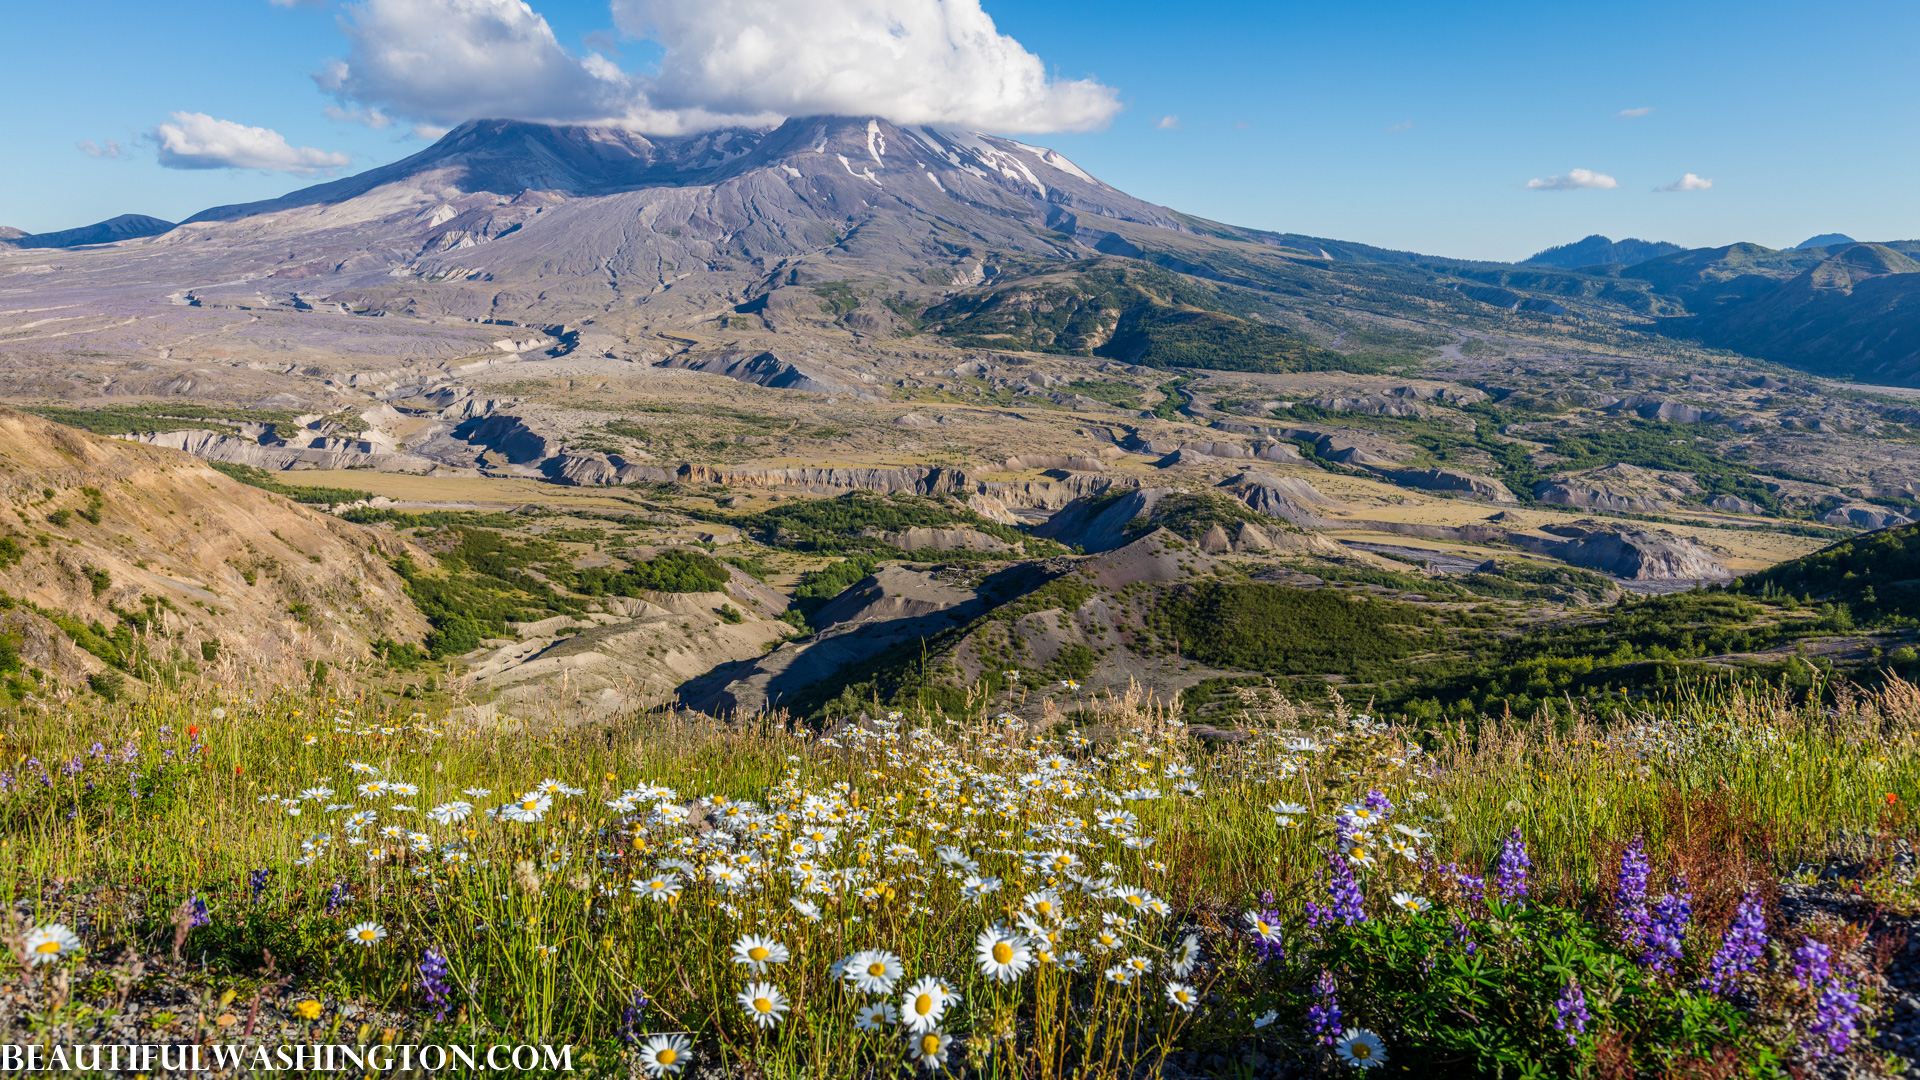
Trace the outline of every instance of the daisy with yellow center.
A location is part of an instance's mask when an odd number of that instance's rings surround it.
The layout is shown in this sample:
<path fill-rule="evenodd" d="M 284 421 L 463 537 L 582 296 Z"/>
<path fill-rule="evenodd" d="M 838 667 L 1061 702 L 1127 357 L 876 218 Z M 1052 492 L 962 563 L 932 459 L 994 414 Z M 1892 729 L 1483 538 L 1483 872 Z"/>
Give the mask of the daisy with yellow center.
<path fill-rule="evenodd" d="M 377 923 L 369 921 L 358 924 L 347 930 L 345 936 L 349 943 L 371 948 L 387 937 L 387 931 Z"/>
<path fill-rule="evenodd" d="M 32 966 L 57 962 L 80 951 L 80 941 L 73 931 L 63 924 L 54 923 L 34 928 L 26 937 L 24 943 L 28 964 Z"/>
<path fill-rule="evenodd" d="M 909 1043 L 909 1053 L 926 1071 L 931 1072 L 944 1067 L 951 1046 L 952 1040 L 950 1036 L 936 1030 L 929 1030 L 914 1037 Z"/>
<path fill-rule="evenodd" d="M 648 1077 L 656 1078 L 681 1072 L 690 1056 L 691 1044 L 683 1034 L 650 1036 L 640 1054 L 641 1069 Z"/>
<path fill-rule="evenodd" d="M 935 977 L 927 976 L 908 986 L 902 997 L 900 1011 L 901 1022 L 914 1032 L 924 1034 L 933 1030 L 956 995 Z"/>
<path fill-rule="evenodd" d="M 790 955 L 788 948 L 773 938 L 763 935 L 745 934 L 732 945 L 732 958 L 734 963 L 745 967 L 753 974 L 766 974 L 772 965 L 788 962 Z"/>
<path fill-rule="evenodd" d="M 863 993 L 888 993 L 904 974 L 904 964 L 899 956 L 884 950 L 863 950 L 849 957 L 843 970 L 843 976 L 854 989 Z"/>
<path fill-rule="evenodd" d="M 998 982 L 1014 982 L 1032 965 L 1032 953 L 1023 938 L 1001 927 L 988 927 L 976 939 L 976 958 L 983 975 Z"/>
<path fill-rule="evenodd" d="M 750 982 L 735 998 L 751 1022 L 762 1028 L 776 1027 L 791 1006 L 782 992 L 769 982 Z"/>
<path fill-rule="evenodd" d="M 1282 940 L 1280 928 L 1275 924 L 1268 922 L 1261 913 L 1249 910 L 1243 917 L 1253 936 L 1269 944 L 1280 944 Z"/>

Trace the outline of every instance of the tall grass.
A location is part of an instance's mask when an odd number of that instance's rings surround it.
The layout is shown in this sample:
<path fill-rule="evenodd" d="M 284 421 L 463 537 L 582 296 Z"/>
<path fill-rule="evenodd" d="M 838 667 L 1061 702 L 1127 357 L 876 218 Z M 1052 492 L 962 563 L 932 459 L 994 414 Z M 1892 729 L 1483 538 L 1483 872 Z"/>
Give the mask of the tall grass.
<path fill-rule="evenodd" d="M 1689 964 L 1704 965 L 1738 895 L 1837 856 L 1871 861 L 1894 808 L 1920 797 L 1920 691 L 1901 683 L 1822 706 L 1757 688 L 1675 697 L 1605 722 L 1579 713 L 1557 724 L 1502 717 L 1419 732 L 1302 708 L 1269 691 L 1245 691 L 1233 732 L 1197 739 L 1173 710 L 1135 695 L 1082 702 L 1080 711 L 1022 723 L 985 706 L 966 716 L 892 714 L 828 736 L 788 728 L 778 716 L 740 724 L 659 712 L 513 732 L 390 713 L 369 699 L 200 687 L 135 702 L 27 712 L 6 737 L 0 800 L 0 894 L 32 905 L 35 922 L 74 925 L 93 958 L 139 955 L 244 995 L 327 1003 L 312 1028 L 339 1027 L 341 1001 L 402 1010 L 449 1037 L 570 1042 L 607 1068 L 654 1033 L 687 1032 L 704 1060 L 779 1076 L 889 1074 L 924 1047 L 894 1024 L 861 1031 L 859 1013 L 930 974 L 958 995 L 937 1029 L 957 1036 L 941 1066 L 1007 1076 L 1117 1076 L 1157 1070 L 1170 1053 L 1239 1048 L 1273 1036 L 1302 1055 L 1326 1051 L 1252 1021 L 1273 1002 L 1298 1011 L 1304 969 L 1274 967 L 1240 921 L 1248 907 L 1280 911 L 1291 958 L 1307 952 L 1306 903 L 1323 897 L 1329 851 L 1355 849 L 1334 824 L 1339 808 L 1378 791 L 1417 835 L 1406 857 L 1369 835 L 1358 847 L 1369 912 L 1387 920 L 1393 892 L 1438 892 L 1444 863 L 1478 875 L 1517 827 L 1530 845 L 1537 896 L 1574 910 L 1598 911 L 1621 847 L 1635 836 L 1707 900 Z M 1033 953 L 1031 966 L 1004 983 L 984 975 L 974 942 L 994 925 L 1017 931 Z M 905 970 L 886 995 L 855 991 L 831 966 L 863 948 L 895 953 Z M 732 959 L 733 943 L 748 932 L 777 938 L 791 958 L 754 975 Z M 778 1025 L 757 1027 L 735 996 L 764 979 L 792 1005 Z M 423 990 L 417 966 L 428 948 L 448 958 L 452 984 L 443 1005 Z M 31 1021 L 44 1037 L 74 1022 L 81 995 Z M 547 780 L 564 788 L 520 822 L 487 810 L 533 803 Z M 672 874 L 680 888 L 672 902 L 649 899 L 644 886 Z M 1193 986 L 1203 1004 L 1191 1013 L 1169 998 L 1169 984 Z M 387 934 L 375 945 L 350 943 L 347 930 L 370 921 Z M 475 807 L 463 820 L 436 821 L 427 811 L 462 801 Z M 198 896 L 212 923 L 187 927 L 180 911 Z M 1204 943 L 1197 966 L 1178 965 L 1187 933 Z M 355 787 L 376 780 L 410 786 L 367 796 Z M 738 889 L 713 880 L 721 866 L 742 878 Z"/>

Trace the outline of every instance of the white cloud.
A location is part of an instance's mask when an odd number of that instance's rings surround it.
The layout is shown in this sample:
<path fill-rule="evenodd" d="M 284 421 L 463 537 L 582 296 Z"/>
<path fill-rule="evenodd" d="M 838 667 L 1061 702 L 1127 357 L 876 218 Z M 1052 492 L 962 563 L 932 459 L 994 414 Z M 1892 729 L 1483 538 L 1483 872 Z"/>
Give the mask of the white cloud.
<path fill-rule="evenodd" d="M 481 117 L 610 124 L 665 134 L 733 124 L 770 125 L 785 117 L 811 114 L 882 115 L 898 122 L 963 126 L 1010 132 L 1085 130 L 1104 126 L 1119 110 L 1117 91 L 1093 81 L 1050 78 L 1041 60 L 996 28 L 977 0 L 613 0 L 614 19 L 623 32 L 652 41 L 661 50 L 656 75 L 632 75 L 599 53 L 574 54 L 560 45 L 547 21 L 523 0 L 363 0 L 348 7 L 341 26 L 351 42 L 348 57 L 315 74 L 316 82 L 342 102 L 443 126 Z"/>
<path fill-rule="evenodd" d="M 77 148 L 90 157 L 110 159 L 118 159 L 128 155 L 128 150 L 117 141 L 109 139 L 102 143 L 96 143 L 91 140 L 83 140 L 77 143 Z"/>
<path fill-rule="evenodd" d="M 1582 168 L 1571 169 L 1565 176 L 1557 175 L 1529 180 L 1523 187 L 1534 190 L 1557 191 L 1587 189 L 1613 189 L 1619 186 L 1615 178 L 1609 175 Z"/>
<path fill-rule="evenodd" d="M 382 130 L 392 125 L 396 121 L 377 107 L 348 109 L 335 106 L 328 106 L 324 110 L 327 119 L 334 122 L 349 123 L 360 123 L 376 130 Z"/>
<path fill-rule="evenodd" d="M 1415 125 L 1411 120 L 1407 120 L 1387 126 L 1385 129 L 1388 133 L 1403 133 L 1412 130 Z"/>
<path fill-rule="evenodd" d="M 1655 188 L 1655 192 L 1686 192 L 1705 191 L 1713 188 L 1714 182 L 1711 178 L 1703 178 L 1690 172 L 1685 174 L 1678 180 L 1672 183 Z"/>
<path fill-rule="evenodd" d="M 1160 118 L 1156 123 L 1156 128 L 1163 130 L 1176 130 L 1181 128 L 1182 124 L 1179 116 L 1174 114 L 1168 114 Z"/>
<path fill-rule="evenodd" d="M 1656 111 L 1654 106 L 1643 106 L 1621 110 L 1614 114 L 1615 118 L 1637 118 L 1646 116 Z"/>
<path fill-rule="evenodd" d="M 347 154 L 289 145 L 283 136 L 271 129 L 247 126 L 201 113 L 173 112 L 171 123 L 158 124 L 149 135 L 158 147 L 158 162 L 167 168 L 186 169 L 235 168 L 283 172 L 298 175 L 326 172 L 351 164 Z"/>

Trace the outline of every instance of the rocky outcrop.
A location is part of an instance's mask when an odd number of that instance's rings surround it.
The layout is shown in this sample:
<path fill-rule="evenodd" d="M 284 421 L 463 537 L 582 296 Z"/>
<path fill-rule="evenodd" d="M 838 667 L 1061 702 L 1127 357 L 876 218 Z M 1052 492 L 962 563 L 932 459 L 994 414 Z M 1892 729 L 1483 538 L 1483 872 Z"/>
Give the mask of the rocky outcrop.
<path fill-rule="evenodd" d="M 1379 469 L 1380 474 L 1398 485 L 1429 491 L 1451 493 L 1503 503 L 1513 503 L 1518 501 L 1509 489 L 1499 481 L 1445 468 L 1422 469 Z"/>
<path fill-rule="evenodd" d="M 1341 507 L 1345 505 L 1324 495 L 1305 480 L 1289 477 L 1279 477 L 1257 472 L 1246 472 L 1228 481 L 1223 487 L 1237 496 L 1256 512 L 1305 528 L 1325 528 L 1329 523 L 1320 515 L 1319 510 Z"/>
<path fill-rule="evenodd" d="M 709 373 L 759 386 L 821 394 L 848 394 L 864 399 L 878 400 L 876 396 L 866 391 L 857 389 L 840 378 L 838 374 L 823 366 L 784 359 L 769 350 L 757 353 L 729 352 L 697 356 L 690 353 L 678 355 L 659 362 L 653 366 Z"/>
<path fill-rule="evenodd" d="M 879 538 L 889 546 L 908 552 L 931 551 L 965 551 L 999 553 L 1014 551 L 1013 547 L 993 536 L 966 528 L 916 528 L 881 534 Z"/>
<path fill-rule="evenodd" d="M 1682 581 L 1725 580 L 1732 575 L 1711 553 L 1691 540 L 1658 530 L 1631 530 L 1576 524 L 1548 526 L 1549 538 L 1513 533 L 1510 540 L 1522 548 L 1625 580 L 1646 581 Z"/>
<path fill-rule="evenodd" d="M 1008 458 L 1001 466 L 1002 471 L 1014 472 L 1030 470 L 1059 470 L 1089 472 L 1103 472 L 1106 464 L 1097 457 L 1081 454 L 1022 454 Z"/>
<path fill-rule="evenodd" d="M 1113 550 L 1126 544 L 1126 527 L 1137 519 L 1148 514 L 1161 498 L 1173 491 L 1169 488 L 1132 489 L 1116 498 L 1081 498 L 1069 503 L 1034 531 L 1034 535 L 1069 545 L 1077 545 L 1090 552 Z"/>
<path fill-rule="evenodd" d="M 1644 419 L 1681 423 L 1711 423 L 1722 419 L 1723 414 L 1714 410 L 1702 408 L 1673 400 L 1642 395 L 1632 395 L 1618 401 L 1609 407 L 1609 411 L 1618 412 L 1630 411 Z"/>
<path fill-rule="evenodd" d="M 1700 491 L 1700 485 L 1691 474 L 1657 472 L 1623 463 L 1603 467 L 1541 481 L 1533 489 L 1536 500 L 1545 504 L 1633 513 L 1653 512 L 1667 509 Z"/>
<path fill-rule="evenodd" d="M 1821 515 L 1819 520 L 1825 523 L 1867 530 L 1875 530 L 1911 523 L 1913 519 L 1895 509 L 1866 503 L 1853 503 L 1836 507 Z"/>
<path fill-rule="evenodd" d="M 974 598 L 974 592 L 943 583 L 931 573 L 894 566 L 887 566 L 852 586 L 814 613 L 811 622 L 821 628 L 863 622 L 909 619 L 954 607 Z"/>
<path fill-rule="evenodd" d="M 1318 408 L 1335 412 L 1348 412 L 1366 415 L 1397 417 L 1424 417 L 1431 411 L 1416 400 L 1393 396 L 1372 394 L 1353 397 L 1339 396 L 1313 399 L 1310 403 Z"/>

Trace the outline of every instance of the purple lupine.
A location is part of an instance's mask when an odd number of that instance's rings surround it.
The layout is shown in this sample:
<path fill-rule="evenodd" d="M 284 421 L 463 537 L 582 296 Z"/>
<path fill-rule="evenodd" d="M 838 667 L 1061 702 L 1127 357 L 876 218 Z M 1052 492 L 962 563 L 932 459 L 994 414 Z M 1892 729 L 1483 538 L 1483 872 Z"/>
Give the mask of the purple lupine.
<path fill-rule="evenodd" d="M 1815 1003 L 1815 1015 L 1802 1046 L 1813 1057 L 1845 1053 L 1858 1035 L 1858 1018 L 1864 1011 L 1857 993 L 1835 980 L 1821 988 Z"/>
<path fill-rule="evenodd" d="M 1309 1036 L 1329 1047 L 1336 1045 L 1342 1034 L 1342 1013 L 1337 997 L 1337 986 L 1330 971 L 1323 969 L 1315 982 L 1314 991 L 1320 1000 L 1308 1009 L 1307 1025 Z"/>
<path fill-rule="evenodd" d="M 1795 962 L 1792 972 L 1795 979 L 1810 990 L 1831 979 L 1831 947 L 1806 936 L 1803 945 L 1795 949 L 1792 954 Z"/>
<path fill-rule="evenodd" d="M 75 756 L 61 766 L 62 776 L 71 777 L 80 773 L 84 768 L 84 763 L 82 758 Z"/>
<path fill-rule="evenodd" d="M 1672 882 L 1673 891 L 1663 894 L 1653 906 L 1643 961 L 1651 970 L 1672 973 L 1682 958 L 1684 941 L 1691 915 L 1691 894 L 1685 891 L 1686 883 L 1684 876 L 1678 876 Z"/>
<path fill-rule="evenodd" d="M 210 912 L 205 902 L 197 893 L 191 896 L 191 909 L 189 929 L 197 928 L 211 924 Z"/>
<path fill-rule="evenodd" d="M 1569 1048 L 1576 1045 L 1578 1035 L 1584 1033 L 1591 1018 L 1584 993 L 1577 978 L 1570 978 L 1565 985 L 1563 992 L 1555 1003 L 1556 1017 L 1553 1023 L 1554 1027 L 1565 1034 Z"/>
<path fill-rule="evenodd" d="M 1502 900 L 1508 903 L 1524 902 L 1528 894 L 1528 875 L 1531 865 L 1526 845 L 1519 829 L 1516 825 L 1504 843 L 1496 865 L 1495 886 Z"/>
<path fill-rule="evenodd" d="M 1350 863 L 1338 854 L 1330 852 L 1328 857 L 1329 869 L 1328 887 L 1332 902 L 1328 914 L 1349 926 L 1367 922 L 1367 917 L 1364 910 L 1364 895 L 1355 877 Z"/>
<path fill-rule="evenodd" d="M 642 1033 L 644 1014 L 650 1001 L 642 991 L 636 990 L 623 1010 L 621 1037 L 623 1041 L 630 1044 L 636 1041 Z"/>
<path fill-rule="evenodd" d="M 1638 954 L 1644 951 L 1650 924 L 1648 892 L 1651 869 L 1641 839 L 1637 836 L 1622 855 L 1619 879 L 1615 892 L 1615 913 L 1623 944 L 1630 953 Z"/>
<path fill-rule="evenodd" d="M 138 756 L 138 749 L 133 740 L 129 739 L 123 745 L 121 752 L 121 764 L 131 764 L 137 760 Z"/>
<path fill-rule="evenodd" d="M 1794 953 L 1793 977 L 1814 996 L 1815 1014 L 1802 1045 L 1805 1051 L 1815 1057 L 1846 1052 L 1858 1034 L 1857 1020 L 1863 1011 L 1858 996 L 1833 969 L 1831 946 L 1808 937 Z"/>
<path fill-rule="evenodd" d="M 1463 954 L 1469 956 L 1477 954 L 1477 944 L 1471 936 L 1471 929 L 1467 923 L 1455 918 L 1453 924 L 1453 932 L 1455 941 L 1460 944 Z"/>
<path fill-rule="evenodd" d="M 435 1020 L 440 1021 L 445 1019 L 450 1001 L 448 977 L 450 966 L 445 956 L 432 947 L 427 947 L 417 967 L 419 978 L 418 987 L 431 1005 L 437 1009 Z"/>
<path fill-rule="evenodd" d="M 1363 800 L 1363 804 L 1379 816 L 1382 822 L 1393 813 L 1395 807 L 1385 794 L 1379 791 L 1369 791 Z"/>
<path fill-rule="evenodd" d="M 15 785 L 15 780 L 13 774 L 9 771 L 0 771 L 0 794 L 6 793 L 12 790 Z"/>
<path fill-rule="evenodd" d="M 260 903 L 267 886 L 271 870 L 264 868 L 250 870 L 248 877 L 248 886 L 251 896 L 251 902 L 256 905 Z"/>
<path fill-rule="evenodd" d="M 88 751 L 87 755 L 88 759 L 110 762 L 111 755 L 100 741 L 95 741 Z"/>
<path fill-rule="evenodd" d="M 1721 996 L 1731 993 L 1737 982 L 1736 976 L 1753 971 L 1756 964 L 1762 957 L 1768 940 L 1764 906 L 1757 894 L 1748 893 L 1739 904 L 1732 923 L 1720 948 L 1713 957 L 1707 974 L 1700 984 L 1703 989 Z"/>
<path fill-rule="evenodd" d="M 345 880 L 337 880 L 332 887 L 327 900 L 326 913 L 330 916 L 336 914 L 349 898 Z"/>

